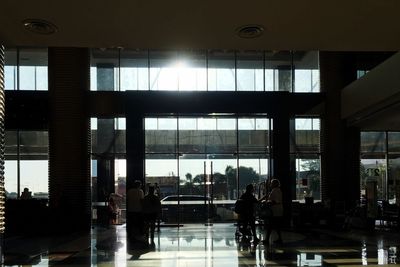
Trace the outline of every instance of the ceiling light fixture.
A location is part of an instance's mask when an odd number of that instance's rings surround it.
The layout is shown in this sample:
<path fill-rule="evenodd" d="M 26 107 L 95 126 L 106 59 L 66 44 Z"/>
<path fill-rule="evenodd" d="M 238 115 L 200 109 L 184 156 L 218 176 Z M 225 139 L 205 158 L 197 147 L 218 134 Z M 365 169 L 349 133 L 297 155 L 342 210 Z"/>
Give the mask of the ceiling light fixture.
<path fill-rule="evenodd" d="M 48 21 L 40 19 L 27 19 L 22 22 L 25 29 L 29 31 L 37 34 L 48 35 L 56 33 L 58 29 L 54 24 Z"/>
<path fill-rule="evenodd" d="M 245 39 L 252 38 L 256 38 L 261 36 L 264 30 L 264 27 L 261 25 L 253 24 L 249 24 L 251 25 L 244 25 L 237 28 L 236 31 L 237 35 L 241 38 L 247 38 Z"/>

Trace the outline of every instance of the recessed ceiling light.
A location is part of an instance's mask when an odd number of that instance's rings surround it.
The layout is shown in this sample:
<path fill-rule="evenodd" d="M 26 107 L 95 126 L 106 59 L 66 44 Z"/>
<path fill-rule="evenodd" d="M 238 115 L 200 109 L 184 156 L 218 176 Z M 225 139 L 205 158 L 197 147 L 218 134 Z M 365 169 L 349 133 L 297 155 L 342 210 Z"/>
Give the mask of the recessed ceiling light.
<path fill-rule="evenodd" d="M 256 38 L 262 35 L 263 31 L 264 31 L 264 27 L 261 25 L 253 24 L 249 24 L 251 25 L 244 25 L 240 27 L 239 26 L 236 30 L 237 35 L 242 38 Z"/>
<path fill-rule="evenodd" d="M 37 34 L 48 35 L 56 33 L 58 29 L 54 24 L 48 21 L 40 19 L 27 19 L 22 22 L 25 29 L 29 31 Z"/>

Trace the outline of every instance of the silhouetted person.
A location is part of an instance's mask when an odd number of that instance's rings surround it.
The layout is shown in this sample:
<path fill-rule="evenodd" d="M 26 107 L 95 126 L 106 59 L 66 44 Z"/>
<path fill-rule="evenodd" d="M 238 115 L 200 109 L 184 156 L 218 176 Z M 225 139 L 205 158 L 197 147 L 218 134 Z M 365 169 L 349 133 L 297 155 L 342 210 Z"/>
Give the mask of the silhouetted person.
<path fill-rule="evenodd" d="M 272 230 L 276 230 L 278 237 L 276 243 L 282 243 L 281 231 L 281 227 L 283 215 L 282 192 L 280 188 L 280 183 L 278 179 L 271 179 L 271 191 L 268 196 L 266 200 L 272 211 L 272 215 L 269 219 L 268 223 L 266 225 L 266 236 L 263 242 L 264 244 L 268 244 Z"/>
<path fill-rule="evenodd" d="M 154 237 L 155 225 L 161 211 L 161 203 L 158 196 L 156 195 L 155 194 L 155 187 L 153 186 L 149 186 L 148 190 L 149 190 L 147 195 L 144 198 L 142 202 L 143 213 L 145 222 L 145 235 L 148 237 L 150 230 L 150 242 L 153 246 L 154 242 Z"/>
<path fill-rule="evenodd" d="M 117 222 L 117 217 L 119 209 L 118 206 L 112 197 L 110 197 L 109 200 L 108 205 L 109 223 L 110 224 L 116 224 Z"/>
<path fill-rule="evenodd" d="M 20 199 L 31 199 L 32 197 L 32 195 L 28 188 L 24 188 L 23 192 L 21 194 Z"/>
<path fill-rule="evenodd" d="M 143 234 L 143 225 L 142 204 L 142 200 L 144 196 L 143 190 L 141 188 L 141 183 L 138 179 L 134 183 L 132 188 L 127 191 L 127 200 L 128 222 L 128 237 L 135 239 L 141 239 Z"/>
<path fill-rule="evenodd" d="M 246 230 L 248 225 L 250 225 L 252 234 L 253 236 L 253 242 L 259 242 L 259 239 L 257 238 L 255 226 L 254 205 L 259 202 L 258 201 L 253 194 L 254 192 L 254 188 L 252 184 L 250 184 L 246 186 L 246 191 L 239 197 L 245 202 L 244 206 L 246 207 L 244 212 L 240 214 L 240 220 L 242 221 L 243 225 L 243 229 Z"/>
<path fill-rule="evenodd" d="M 158 196 L 160 199 L 161 195 L 159 194 L 161 194 L 159 185 L 157 184 L 159 183 L 155 183 L 154 186 L 154 194 Z"/>

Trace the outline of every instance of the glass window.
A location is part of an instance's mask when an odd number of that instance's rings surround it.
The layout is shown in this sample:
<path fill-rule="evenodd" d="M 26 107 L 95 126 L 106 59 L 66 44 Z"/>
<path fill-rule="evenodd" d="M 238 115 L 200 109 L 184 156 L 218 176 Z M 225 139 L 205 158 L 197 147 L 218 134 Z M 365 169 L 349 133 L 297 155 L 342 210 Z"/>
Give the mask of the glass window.
<path fill-rule="evenodd" d="M 214 154 L 212 155 L 208 155 L 208 165 L 206 165 L 206 171 L 213 174 L 213 181 L 214 185 L 213 190 L 213 195 L 214 199 L 221 201 L 221 204 L 224 204 L 223 200 L 233 200 L 237 199 L 237 179 L 235 171 L 232 171 L 232 166 L 236 166 L 237 162 L 236 157 L 232 154 L 227 155 L 225 154 Z M 221 219 L 226 220 L 230 218 L 226 216 L 220 213 Z M 221 205 L 222 211 L 223 211 L 225 205 Z"/>
<path fill-rule="evenodd" d="M 5 162 L 5 186 L 7 193 L 7 197 L 12 198 L 17 198 L 24 188 L 28 188 L 33 198 L 48 198 L 48 131 L 6 131 Z M 18 188 L 18 183 L 20 183 L 20 188 Z"/>
<path fill-rule="evenodd" d="M 268 154 L 241 154 L 239 160 L 239 191 L 243 193 L 245 191 L 246 185 L 251 184 L 255 185 L 259 185 L 263 183 L 267 180 L 270 175 L 269 173 L 268 158 Z M 259 194 L 258 189 L 255 192 L 256 197 L 259 198 L 263 197 L 262 193 Z"/>
<path fill-rule="evenodd" d="M 158 119 L 156 118 L 145 118 L 145 130 L 157 130 L 158 128 Z"/>
<path fill-rule="evenodd" d="M 48 90 L 48 70 L 47 66 L 40 66 L 36 67 L 36 90 Z"/>
<path fill-rule="evenodd" d="M 229 154 L 234 152 L 236 148 L 236 119 L 230 118 L 194 118 L 192 121 L 191 127 L 187 124 L 179 128 L 179 153 L 227 153 Z M 187 121 L 190 119 L 179 119 Z"/>
<path fill-rule="evenodd" d="M 388 132 L 388 152 L 400 152 L 400 132 Z"/>
<path fill-rule="evenodd" d="M 24 159 L 28 159 L 41 160 L 46 159 L 47 161 L 48 155 L 48 131 L 20 131 L 19 134 L 20 156 Z"/>
<path fill-rule="evenodd" d="M 149 90 L 149 74 L 148 55 L 148 51 L 125 50 L 121 50 L 120 58 L 120 71 L 121 91 L 132 90 Z"/>
<path fill-rule="evenodd" d="M 175 153 L 177 146 L 177 118 L 145 118 L 145 153 Z"/>
<path fill-rule="evenodd" d="M 386 151 L 385 138 L 385 132 L 361 132 L 361 149 L 360 147 L 361 152 L 368 153 L 380 152 L 384 152 Z"/>
<path fill-rule="evenodd" d="M 386 199 L 386 161 L 384 153 L 379 155 L 377 153 L 375 156 L 371 155 L 361 155 L 360 176 L 361 174 L 361 194 L 366 196 L 366 184 L 367 180 L 373 180 L 377 182 L 377 195 L 378 199 Z"/>
<path fill-rule="evenodd" d="M 114 154 L 124 154 L 126 151 L 126 122 L 125 118 L 91 118 L 91 143 L 92 153 L 95 154 L 109 153 Z"/>
<path fill-rule="evenodd" d="M 254 118 L 239 118 L 238 121 L 238 133 L 239 151 L 242 153 L 266 153 L 269 149 L 269 128 L 267 125 L 269 124 L 268 119 Z"/>
<path fill-rule="evenodd" d="M 19 90 L 48 90 L 48 74 L 47 70 L 48 62 L 48 56 L 47 49 L 19 49 Z"/>
<path fill-rule="evenodd" d="M 287 51 L 266 51 L 265 54 L 265 91 L 292 91 L 292 56 L 291 52 Z"/>
<path fill-rule="evenodd" d="M 145 165 L 145 169 L 146 177 L 176 177 L 176 179 L 178 174 L 177 167 L 177 160 L 175 156 L 176 155 L 168 154 L 147 154 L 146 159 Z M 178 185 L 174 183 L 174 189 L 176 186 Z M 174 181 L 178 183 L 178 180 Z"/>
<path fill-rule="evenodd" d="M 400 199 L 400 154 L 395 154 L 397 155 L 391 155 L 389 156 L 388 165 L 389 163 L 388 170 L 388 199 L 391 204 L 395 204 L 399 203 Z"/>
<path fill-rule="evenodd" d="M 198 121 L 198 129 L 201 130 L 215 130 L 217 129 L 216 124 L 217 126 L 217 119 L 213 118 L 199 118 Z"/>
<path fill-rule="evenodd" d="M 225 119 L 219 118 L 217 120 L 217 130 L 235 130 L 236 128 L 236 119 L 232 118 Z"/>
<path fill-rule="evenodd" d="M 258 118 L 254 119 L 256 120 L 256 130 L 269 130 L 270 126 L 269 123 L 270 125 L 270 120 L 268 119 L 263 119 Z"/>
<path fill-rule="evenodd" d="M 208 91 L 235 91 L 235 57 L 234 52 L 220 51 L 214 50 L 216 51 L 209 51 L 208 56 Z"/>
<path fill-rule="evenodd" d="M 158 118 L 158 130 L 176 130 L 177 128 L 177 119 L 175 118 Z"/>
<path fill-rule="evenodd" d="M 150 90 L 179 90 L 178 83 L 178 70 L 177 65 L 178 59 L 176 51 L 150 51 Z"/>
<path fill-rule="evenodd" d="M 124 118 L 116 118 L 114 121 L 115 125 L 115 129 L 120 130 L 126 130 L 126 119 Z"/>
<path fill-rule="evenodd" d="M 320 170 L 320 160 L 318 155 L 307 155 L 307 158 L 296 158 L 296 200 L 303 200 L 307 197 L 312 197 L 313 199 L 320 200 L 320 179 L 321 175 Z"/>
<path fill-rule="evenodd" d="M 5 163 L 5 167 L 4 172 L 5 170 L 4 179 L 6 193 L 6 197 L 15 199 L 18 198 L 18 194 L 17 183 L 18 183 L 17 178 L 18 180 L 17 171 L 17 164 L 18 164 L 17 160 L 6 160 Z"/>
<path fill-rule="evenodd" d="M 308 52 L 272 51 L 260 51 L 192 50 L 159 50 L 93 49 L 91 63 L 91 90 L 158 90 L 191 91 L 285 91 L 292 92 L 294 87 L 296 92 L 319 92 L 320 83 L 319 79 L 318 52 L 314 51 Z M 26 69 L 27 84 L 31 84 L 28 78 L 32 76 L 32 70 Z M 12 73 L 12 68 L 7 68 L 7 73 Z M 12 84 L 12 76 L 6 84 Z M 43 72 L 39 68 L 36 72 Z"/>
<path fill-rule="evenodd" d="M 196 130 L 197 128 L 197 119 L 195 118 L 179 118 L 179 130 Z"/>
<path fill-rule="evenodd" d="M 269 155 L 266 150 L 268 146 L 264 136 L 268 138 L 269 118 L 241 118 L 251 130 L 243 130 L 249 132 L 253 132 L 250 137 L 252 149 L 238 151 L 237 124 L 238 118 L 219 117 L 145 118 L 145 128 L 146 160 L 145 164 L 146 184 L 155 183 L 159 185 L 161 198 L 169 196 L 168 201 L 162 202 L 163 210 L 161 217 L 162 221 L 168 223 L 178 221 L 187 222 L 204 221 L 207 213 L 202 214 L 212 198 L 217 218 L 221 221 L 234 221 L 233 212 L 225 207 L 234 205 L 234 200 L 239 196 L 247 184 L 252 183 L 256 186 L 263 184 L 269 175 Z M 199 205 L 200 210 L 193 217 L 193 204 Z M 200 197 L 201 201 L 196 202 L 184 200 Z M 210 200 L 206 204 L 204 201 L 204 195 Z M 178 201 L 177 194 L 182 195 Z"/>
<path fill-rule="evenodd" d="M 48 60 L 47 49 L 43 49 L 37 48 L 33 49 L 27 48 L 22 49 L 7 49 L 5 52 L 5 90 L 48 90 L 48 72 L 47 68 L 48 64 Z"/>
<path fill-rule="evenodd" d="M 296 174 L 296 181 L 295 185 L 296 191 L 296 200 L 304 201 L 308 196 L 316 200 L 321 200 L 320 185 L 321 178 L 320 163 L 320 118 L 296 118 L 295 120 L 290 122 L 292 128 L 291 137 L 291 145 L 290 149 L 291 153 L 291 160 L 292 164 L 295 164 Z"/>
<path fill-rule="evenodd" d="M 400 132 L 361 132 L 361 153 L 360 174 L 361 194 L 366 195 L 366 181 L 373 181 L 377 183 L 377 194 L 378 199 L 388 200 L 392 204 L 398 203 L 398 199 L 400 199 L 400 192 L 399 155 L 399 144 Z"/>
<path fill-rule="evenodd" d="M 206 51 L 191 51 L 193 52 L 184 51 L 178 53 L 178 59 L 175 64 L 175 68 L 177 68 L 178 76 L 178 87 L 180 91 L 207 91 L 207 78 L 206 55 Z"/>
<path fill-rule="evenodd" d="M 236 66 L 237 68 L 237 91 L 264 91 L 263 78 L 263 52 L 251 52 L 247 51 L 245 52 L 238 52 L 236 56 L 237 58 Z"/>
<path fill-rule="evenodd" d="M 320 92 L 319 70 L 319 66 L 318 51 L 313 51 L 305 52 L 301 51 L 293 52 L 294 76 L 294 92 Z"/>
<path fill-rule="evenodd" d="M 254 130 L 255 128 L 255 119 L 253 118 L 242 118 L 238 119 L 238 129 L 241 130 Z"/>
<path fill-rule="evenodd" d="M 25 189 L 23 188 L 28 188 L 32 193 L 32 198 L 43 198 L 48 199 L 48 160 L 20 160 L 20 193 Z"/>
<path fill-rule="evenodd" d="M 320 147 L 320 120 L 311 118 L 295 118 L 295 148 L 292 147 L 292 152 L 297 151 L 295 152 L 302 153 L 319 153 Z"/>
<path fill-rule="evenodd" d="M 91 81 L 90 86 L 91 90 L 106 91 L 116 91 L 120 90 L 119 81 L 119 71 L 120 67 L 119 60 L 119 49 L 93 49 L 91 55 L 91 66 L 90 71 Z"/>
<path fill-rule="evenodd" d="M 5 89 L 8 90 L 17 90 L 17 50 L 15 49 L 7 49 L 5 52 L 5 65 L 4 69 L 5 73 L 4 75 L 5 81 Z"/>
<path fill-rule="evenodd" d="M 366 70 L 357 70 L 357 79 L 358 79 L 362 77 L 368 73 L 370 71 Z"/>
<path fill-rule="evenodd" d="M 20 66 L 19 69 L 20 78 L 19 85 L 21 90 L 35 90 L 35 67 L 33 66 Z"/>

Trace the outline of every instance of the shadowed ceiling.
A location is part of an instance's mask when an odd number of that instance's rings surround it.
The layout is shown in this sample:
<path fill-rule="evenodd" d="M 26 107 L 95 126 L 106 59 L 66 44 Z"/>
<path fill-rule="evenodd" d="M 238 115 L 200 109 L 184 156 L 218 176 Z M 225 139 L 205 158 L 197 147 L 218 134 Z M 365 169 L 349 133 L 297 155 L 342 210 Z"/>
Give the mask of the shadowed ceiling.
<path fill-rule="evenodd" d="M 85 47 L 114 47 L 164 49 L 202 49 L 207 48 L 230 49 L 295 50 L 377 51 L 392 51 L 400 49 L 400 24 L 397 19 L 400 8 L 400 0 L 330 0 L 326 1 L 316 0 L 295 1 L 281 0 L 277 1 L 265 0 L 234 1 L 230 0 L 205 0 L 201 1 L 175 0 L 166 1 L 152 0 L 74 1 L 52 1 L 48 0 L 34 1 L 23 1 L 3 0 L 0 5 L 1 12 L 0 21 L 0 41 L 9 46 L 62 46 Z M 40 35 L 29 32 L 23 28 L 22 21 L 30 18 L 47 20 L 56 25 L 59 31 L 51 35 Z M 238 27 L 247 24 L 261 24 L 265 29 L 261 37 L 250 39 L 239 38 L 235 32 Z"/>

